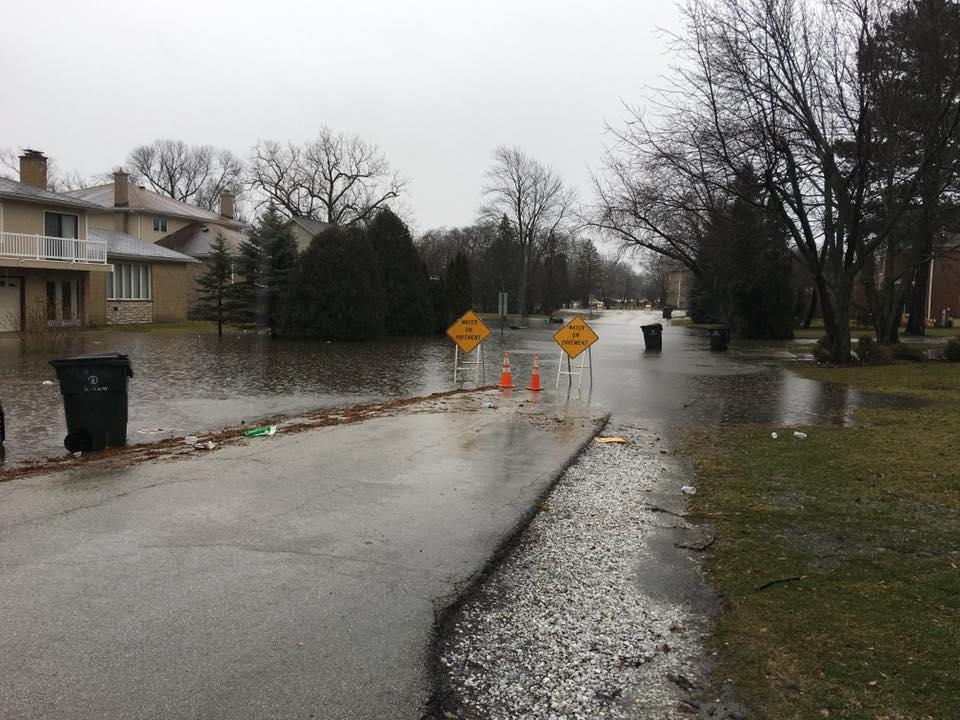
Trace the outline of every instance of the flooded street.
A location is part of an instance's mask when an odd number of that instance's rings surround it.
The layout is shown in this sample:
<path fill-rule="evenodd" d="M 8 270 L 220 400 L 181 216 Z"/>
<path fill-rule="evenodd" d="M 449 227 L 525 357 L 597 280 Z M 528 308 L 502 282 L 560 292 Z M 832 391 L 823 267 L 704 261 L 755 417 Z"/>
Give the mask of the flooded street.
<path fill-rule="evenodd" d="M 453 345 L 444 337 L 353 343 L 277 340 L 256 333 L 218 337 L 194 332 L 153 332 L 105 331 L 82 334 L 72 354 L 113 351 L 129 354 L 135 375 L 129 386 L 129 443 L 140 443 L 250 422 L 266 417 L 376 400 L 426 394 L 452 388 Z M 761 364 L 765 358 L 745 349 L 743 360 L 733 346 L 729 353 L 711 353 L 704 331 L 672 326 L 653 312 L 608 311 L 591 322 L 602 339 L 593 347 L 594 381 L 592 394 L 585 378 L 584 393 L 622 419 L 655 419 L 668 428 L 697 423 L 761 422 L 779 425 L 850 422 L 852 410 L 871 399 L 856 391 L 799 378 L 775 366 Z M 16 337 L 0 337 L 0 398 L 7 415 L 6 464 L 63 454 L 64 419 L 59 387 L 42 383 L 56 378 L 46 355 L 21 353 Z M 559 352 L 551 337 L 559 326 L 532 319 L 527 329 L 506 330 L 502 341 L 496 323 L 485 345 L 486 383 L 496 383 L 502 350 L 510 350 L 515 381 L 520 388 L 527 384 L 533 354 L 540 354 L 543 385 L 554 388 Z M 644 353 L 641 324 L 664 322 L 664 350 L 659 353 Z"/>

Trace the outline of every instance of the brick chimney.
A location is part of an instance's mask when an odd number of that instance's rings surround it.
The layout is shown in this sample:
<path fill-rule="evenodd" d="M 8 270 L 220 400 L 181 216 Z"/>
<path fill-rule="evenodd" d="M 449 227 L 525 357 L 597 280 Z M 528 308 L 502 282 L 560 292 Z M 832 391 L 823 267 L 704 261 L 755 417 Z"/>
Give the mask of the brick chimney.
<path fill-rule="evenodd" d="M 129 177 L 127 173 L 121 169 L 119 169 L 113 173 L 114 189 L 114 207 L 127 207 L 129 204 Z"/>
<path fill-rule="evenodd" d="M 235 196 L 233 192 L 226 190 L 221 192 L 220 197 L 220 215 L 225 218 L 234 219 L 234 206 Z"/>
<path fill-rule="evenodd" d="M 48 182 L 47 173 L 47 158 L 41 151 L 30 149 L 24 149 L 23 154 L 19 156 L 20 176 L 20 182 L 29 185 L 42 189 L 47 189 Z"/>

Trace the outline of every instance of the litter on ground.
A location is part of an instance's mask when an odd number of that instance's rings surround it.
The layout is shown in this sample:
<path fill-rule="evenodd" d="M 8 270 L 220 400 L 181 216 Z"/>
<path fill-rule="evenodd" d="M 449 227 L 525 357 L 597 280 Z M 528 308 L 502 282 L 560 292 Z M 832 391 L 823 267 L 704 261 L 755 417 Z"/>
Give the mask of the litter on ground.
<path fill-rule="evenodd" d="M 688 495 L 695 495 L 697 492 L 697 487 L 693 486 L 686 485 L 681 487 L 681 493 Z"/>
<path fill-rule="evenodd" d="M 246 430 L 243 434 L 248 437 L 261 436 L 271 436 L 277 433 L 277 425 L 269 425 L 267 426 L 262 426 L 253 428 Z"/>
<path fill-rule="evenodd" d="M 216 445 L 212 440 L 206 440 L 208 441 L 198 442 L 194 445 L 194 449 L 203 450 L 211 450 L 215 449 Z"/>
<path fill-rule="evenodd" d="M 771 432 L 771 438 L 773 439 L 777 439 L 778 437 L 778 433 L 776 432 Z"/>
<path fill-rule="evenodd" d="M 803 432 L 799 431 L 794 431 L 793 435 L 794 437 L 799 439 L 803 439 L 807 438 L 807 434 Z"/>
<path fill-rule="evenodd" d="M 626 443 L 626 439 L 622 437 L 613 437 L 597 436 L 593 439 L 598 443 L 603 444 L 608 444 L 612 443 L 617 444 L 622 444 Z"/>

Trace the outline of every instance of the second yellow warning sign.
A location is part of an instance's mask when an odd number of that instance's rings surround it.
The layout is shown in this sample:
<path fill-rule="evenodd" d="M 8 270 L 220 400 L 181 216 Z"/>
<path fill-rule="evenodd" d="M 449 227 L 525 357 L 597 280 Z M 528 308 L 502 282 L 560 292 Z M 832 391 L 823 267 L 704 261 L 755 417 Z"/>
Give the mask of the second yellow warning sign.
<path fill-rule="evenodd" d="M 575 358 L 597 341 L 599 337 L 581 316 L 577 315 L 553 335 L 554 339 L 571 360 Z"/>

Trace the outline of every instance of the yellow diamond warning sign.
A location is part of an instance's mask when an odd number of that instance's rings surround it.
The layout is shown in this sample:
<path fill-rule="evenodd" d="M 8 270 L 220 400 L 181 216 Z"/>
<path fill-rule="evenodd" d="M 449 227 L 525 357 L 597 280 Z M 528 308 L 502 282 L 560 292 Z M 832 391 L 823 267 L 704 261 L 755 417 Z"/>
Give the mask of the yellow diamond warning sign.
<path fill-rule="evenodd" d="M 554 339 L 571 359 L 575 358 L 599 339 L 598 335 L 592 330 L 580 315 L 573 318 L 564 326 L 553 335 Z"/>
<path fill-rule="evenodd" d="M 482 321 L 472 310 L 468 310 L 447 329 L 446 334 L 465 354 L 470 352 L 489 336 L 490 331 Z"/>

